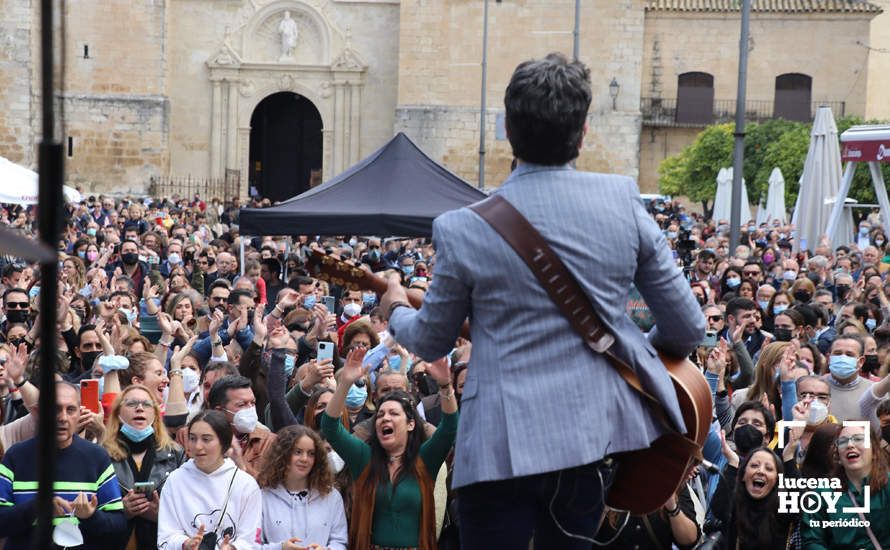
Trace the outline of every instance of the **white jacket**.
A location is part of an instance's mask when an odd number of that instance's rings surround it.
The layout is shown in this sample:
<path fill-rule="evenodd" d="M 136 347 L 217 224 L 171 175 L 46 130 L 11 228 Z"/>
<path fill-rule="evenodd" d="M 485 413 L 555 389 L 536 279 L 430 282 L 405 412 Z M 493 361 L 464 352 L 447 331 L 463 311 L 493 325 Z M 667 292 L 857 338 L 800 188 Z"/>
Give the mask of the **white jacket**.
<path fill-rule="evenodd" d="M 307 498 L 300 498 L 291 494 L 280 484 L 275 488 L 263 490 L 262 522 L 263 534 L 263 550 L 277 550 L 281 548 L 281 542 L 297 536 L 301 541 L 300 546 L 308 546 L 313 542 L 331 550 L 347 550 L 348 531 L 343 502 L 340 493 L 334 488 L 326 495 L 322 495 L 316 490 L 311 490 Z"/>
<path fill-rule="evenodd" d="M 181 550 L 184 543 L 198 532 L 200 525 L 204 525 L 206 534 L 216 530 L 230 483 L 231 491 L 221 529 L 217 531 L 220 544 L 226 534 L 230 534 L 232 544 L 239 550 L 247 550 L 259 547 L 262 516 L 262 494 L 255 480 L 248 474 L 238 469 L 228 457 L 220 468 L 208 475 L 196 467 L 193 460 L 187 461 L 183 466 L 171 473 L 166 482 L 161 497 L 158 521 L 158 548 L 166 550 Z"/>

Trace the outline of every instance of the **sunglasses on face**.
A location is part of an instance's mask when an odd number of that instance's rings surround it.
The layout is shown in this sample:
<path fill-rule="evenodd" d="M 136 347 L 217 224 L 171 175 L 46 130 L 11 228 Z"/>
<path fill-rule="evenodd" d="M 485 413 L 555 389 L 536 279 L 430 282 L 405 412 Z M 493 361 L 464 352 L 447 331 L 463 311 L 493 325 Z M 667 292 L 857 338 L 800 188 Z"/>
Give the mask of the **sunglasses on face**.
<path fill-rule="evenodd" d="M 28 309 L 30 305 L 29 302 L 7 302 L 6 305 L 7 309 Z"/>
<path fill-rule="evenodd" d="M 723 320 L 723 316 L 721 315 L 712 315 L 714 316 L 709 316 L 708 319 L 709 321 L 714 322 L 722 321 Z"/>

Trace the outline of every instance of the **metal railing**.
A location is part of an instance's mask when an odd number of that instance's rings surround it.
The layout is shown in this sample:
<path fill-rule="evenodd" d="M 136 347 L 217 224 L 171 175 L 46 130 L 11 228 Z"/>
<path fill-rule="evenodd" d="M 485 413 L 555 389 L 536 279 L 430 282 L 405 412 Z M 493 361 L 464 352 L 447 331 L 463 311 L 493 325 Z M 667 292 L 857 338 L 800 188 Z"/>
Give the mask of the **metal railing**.
<path fill-rule="evenodd" d="M 691 101 L 685 105 L 687 112 L 678 114 L 677 103 L 677 98 L 641 97 L 641 111 L 643 125 L 650 126 L 698 127 L 733 121 L 735 115 L 736 103 L 735 99 L 714 99 L 710 114 L 706 105 Z M 774 102 L 770 100 L 747 100 L 745 104 L 746 120 L 750 122 L 758 122 L 778 118 L 774 112 Z M 811 103 L 810 120 L 814 118 L 819 107 L 825 105 L 831 107 L 835 118 L 845 116 L 845 101 L 815 101 Z"/>
<path fill-rule="evenodd" d="M 234 196 L 240 196 L 241 192 L 240 185 L 240 171 L 227 169 L 224 178 L 201 178 L 192 176 L 154 177 L 150 180 L 149 192 L 151 196 L 171 198 L 175 195 L 181 198 L 190 198 L 197 194 L 204 200 L 216 198 L 227 200 Z"/>

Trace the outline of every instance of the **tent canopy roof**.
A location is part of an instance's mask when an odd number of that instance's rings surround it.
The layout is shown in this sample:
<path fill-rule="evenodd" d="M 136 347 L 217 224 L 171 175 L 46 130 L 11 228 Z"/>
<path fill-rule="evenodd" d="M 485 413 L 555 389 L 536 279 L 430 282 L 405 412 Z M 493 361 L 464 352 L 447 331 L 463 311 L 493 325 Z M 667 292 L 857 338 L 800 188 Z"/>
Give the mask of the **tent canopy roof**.
<path fill-rule="evenodd" d="M 445 211 L 456 209 L 484 199 L 486 195 L 431 159 L 401 132 L 376 152 L 326 183 L 272 207 L 263 209 L 243 208 L 240 215 L 240 231 L 242 235 L 301 235 L 314 234 L 329 235 L 352 234 L 415 236 L 431 236 L 433 219 Z"/>

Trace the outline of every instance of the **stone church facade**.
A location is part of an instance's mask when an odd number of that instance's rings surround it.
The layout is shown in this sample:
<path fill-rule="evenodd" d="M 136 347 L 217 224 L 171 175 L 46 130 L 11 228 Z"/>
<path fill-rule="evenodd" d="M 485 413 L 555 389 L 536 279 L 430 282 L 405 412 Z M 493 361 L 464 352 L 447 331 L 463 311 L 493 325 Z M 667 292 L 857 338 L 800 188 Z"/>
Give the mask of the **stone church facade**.
<path fill-rule="evenodd" d="M 474 184 L 478 174 L 483 12 L 483 0 L 82 0 L 66 3 L 63 90 L 59 93 L 66 120 L 59 137 L 66 146 L 66 179 L 90 192 L 145 192 L 151 180 L 189 176 L 199 179 L 237 178 L 241 196 L 255 190 L 278 200 L 338 174 L 382 145 L 397 131 L 404 131 L 435 159 Z M 677 133 L 647 149 L 652 134 L 643 106 L 659 79 L 663 94 L 676 93 L 671 84 L 686 67 L 711 63 L 722 87 L 729 84 L 738 15 L 722 0 L 582 0 L 580 57 L 591 69 L 593 95 L 588 133 L 578 165 L 582 169 L 616 172 L 636 177 L 651 188 L 658 156 L 686 140 Z M 496 185 L 508 174 L 511 155 L 503 130 L 503 93 L 513 68 L 521 61 L 553 51 L 572 52 L 575 0 L 490 0 L 485 161 L 486 186 Z M 39 127 L 38 6 L 37 0 L 0 0 L 0 155 L 24 165 L 35 166 Z M 779 8 L 754 17 L 770 19 L 751 29 L 770 38 L 757 44 L 778 58 L 818 55 L 865 36 L 878 8 L 852 9 L 855 0 L 754 0 Z M 794 33 L 806 33 L 813 23 L 833 36 L 805 52 L 793 49 Z M 868 63 L 845 98 L 854 111 L 865 111 Z M 840 70 L 826 97 L 837 98 L 850 78 Z M 773 68 L 754 63 L 750 74 L 772 74 Z M 847 56 L 861 52 L 842 48 L 835 59 Z M 830 72 L 818 78 L 819 86 L 834 78 Z"/>

